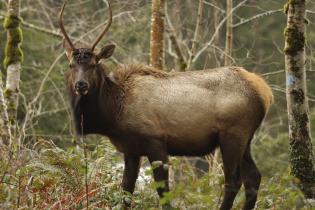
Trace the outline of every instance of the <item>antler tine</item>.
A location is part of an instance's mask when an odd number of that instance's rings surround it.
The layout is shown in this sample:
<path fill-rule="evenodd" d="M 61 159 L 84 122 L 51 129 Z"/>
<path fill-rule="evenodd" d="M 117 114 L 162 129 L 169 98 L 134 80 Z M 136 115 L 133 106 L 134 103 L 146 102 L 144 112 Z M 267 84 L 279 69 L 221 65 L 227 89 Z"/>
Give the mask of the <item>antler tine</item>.
<path fill-rule="evenodd" d="M 63 14 L 67 1 L 68 0 L 65 0 L 63 4 L 62 8 L 59 14 L 59 24 L 61 31 L 64 36 L 64 37 L 70 46 L 72 50 L 75 50 L 75 48 L 68 35 L 66 31 L 65 30 L 63 22 Z"/>
<path fill-rule="evenodd" d="M 99 42 L 109 29 L 111 25 L 112 21 L 112 11 L 110 3 L 107 1 L 108 6 L 109 10 L 109 19 L 107 24 L 105 28 L 102 32 L 97 38 L 93 45 L 92 46 L 91 50 L 94 51 L 94 50 L 96 46 Z"/>

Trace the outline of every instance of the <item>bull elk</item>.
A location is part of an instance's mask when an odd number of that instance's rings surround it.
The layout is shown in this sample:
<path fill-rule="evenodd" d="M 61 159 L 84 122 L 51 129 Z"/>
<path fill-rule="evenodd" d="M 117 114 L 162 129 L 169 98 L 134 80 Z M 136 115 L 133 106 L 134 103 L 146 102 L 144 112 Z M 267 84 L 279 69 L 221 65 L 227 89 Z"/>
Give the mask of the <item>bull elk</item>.
<path fill-rule="evenodd" d="M 64 44 L 67 57 L 70 62 L 67 77 L 67 86 L 76 129 L 78 135 L 99 134 L 107 136 L 115 147 L 124 154 L 124 160 L 125 164 L 122 183 L 123 190 L 133 193 L 140 166 L 140 160 L 141 156 L 147 156 L 150 162 L 158 161 L 167 164 L 169 155 L 184 156 L 203 156 L 212 152 L 215 148 L 219 147 L 222 154 L 225 181 L 224 198 L 220 210 L 231 209 L 236 195 L 243 183 L 245 188 L 246 200 L 243 209 L 254 209 L 261 179 L 261 175 L 255 164 L 250 151 L 250 144 L 255 132 L 262 122 L 273 100 L 272 92 L 270 88 L 262 78 L 239 67 L 226 67 L 207 70 L 180 72 L 164 72 L 145 65 L 129 65 L 119 66 L 114 70 L 110 70 L 100 61 L 108 58 L 114 53 L 115 45 L 108 45 L 104 47 L 96 54 L 95 50 L 96 46 L 109 29 L 112 22 L 112 11 L 109 4 L 109 21 L 92 46 L 78 47 L 70 39 L 65 30 L 63 23 L 63 14 L 66 3 L 65 1 L 60 12 L 60 28 L 65 40 Z M 160 197 L 169 190 L 168 181 L 168 168 L 161 165 L 153 170 L 154 180 L 165 182 L 164 186 L 156 189 Z M 81 116 L 83 116 L 83 128 L 81 129 Z"/>

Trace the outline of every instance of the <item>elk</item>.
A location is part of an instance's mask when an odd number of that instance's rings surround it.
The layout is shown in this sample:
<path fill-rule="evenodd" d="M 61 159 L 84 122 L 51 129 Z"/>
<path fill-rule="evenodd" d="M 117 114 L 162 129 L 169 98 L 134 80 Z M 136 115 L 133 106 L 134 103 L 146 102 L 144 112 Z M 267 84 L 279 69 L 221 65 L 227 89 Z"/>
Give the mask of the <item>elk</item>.
<path fill-rule="evenodd" d="M 219 147 L 222 154 L 225 181 L 224 198 L 220 210 L 231 209 L 236 195 L 244 183 L 246 199 L 243 209 L 254 209 L 261 179 L 261 175 L 251 155 L 250 148 L 251 141 L 255 132 L 262 122 L 273 101 L 273 94 L 267 83 L 259 76 L 240 67 L 225 67 L 207 70 L 180 72 L 170 72 L 160 71 L 149 66 L 137 64 L 119 66 L 113 70 L 108 69 L 102 61 L 108 58 L 114 53 L 115 45 L 108 45 L 95 52 L 95 47 L 110 28 L 112 21 L 112 11 L 109 4 L 109 21 L 92 46 L 79 47 L 72 42 L 66 32 L 63 23 L 63 14 L 66 4 L 65 0 L 59 15 L 60 27 L 64 37 L 64 43 L 66 54 L 70 62 L 67 78 L 67 86 L 76 129 L 78 135 L 97 134 L 107 136 L 111 142 L 124 156 L 124 170 L 122 184 L 123 190 L 133 193 L 140 166 L 140 158 L 145 155 L 150 162 L 158 161 L 162 164 L 153 170 L 153 176 L 156 181 L 165 183 L 156 190 L 161 198 L 169 189 L 168 180 L 168 168 L 162 165 L 168 163 L 168 155 L 183 156 L 203 156 L 212 152 L 215 148 Z"/>

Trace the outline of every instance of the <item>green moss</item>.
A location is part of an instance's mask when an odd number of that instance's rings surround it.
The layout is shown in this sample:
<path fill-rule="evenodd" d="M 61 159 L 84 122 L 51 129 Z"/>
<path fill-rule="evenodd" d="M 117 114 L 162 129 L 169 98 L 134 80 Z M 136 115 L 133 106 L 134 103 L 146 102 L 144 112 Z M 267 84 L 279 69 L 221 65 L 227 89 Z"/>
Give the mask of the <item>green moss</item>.
<path fill-rule="evenodd" d="M 12 14 L 10 14 L 6 16 L 4 20 L 3 25 L 5 29 L 16 28 L 20 26 L 21 18 L 18 17 Z"/>
<path fill-rule="evenodd" d="M 12 94 L 12 91 L 8 89 L 5 89 L 3 93 L 5 98 L 9 98 Z"/>
<path fill-rule="evenodd" d="M 302 89 L 294 89 L 290 91 L 290 94 L 293 96 L 294 100 L 295 103 L 299 103 L 300 104 L 304 103 L 305 99 L 305 95 Z"/>
<path fill-rule="evenodd" d="M 283 11 L 286 15 L 287 14 L 289 9 L 289 2 L 287 2 L 284 6 Z"/>
<path fill-rule="evenodd" d="M 300 32 L 298 28 L 296 27 L 290 28 L 292 27 L 286 27 L 284 34 L 286 39 L 287 45 L 284 50 L 285 54 L 293 56 L 297 55 L 297 53 L 304 50 L 305 42 L 305 37 L 304 33 Z"/>
<path fill-rule="evenodd" d="M 295 0 L 288 0 L 288 2 L 284 5 L 283 10 L 284 13 L 287 14 L 288 14 L 289 9 L 290 5 L 291 5 L 295 4 Z"/>
<path fill-rule="evenodd" d="M 286 4 L 284 6 L 283 10 L 285 14 L 287 14 L 289 9 L 290 4 L 292 7 L 294 4 L 298 4 L 302 2 L 305 3 L 305 0 L 288 0 Z"/>
<path fill-rule="evenodd" d="M 291 172 L 298 180 L 298 184 L 303 192 L 306 196 L 310 195 L 313 191 L 309 189 L 313 186 L 315 186 L 315 174 L 312 161 L 313 154 L 312 147 L 313 149 L 311 139 L 309 135 L 309 125 L 308 127 L 309 119 L 307 113 L 300 113 L 300 111 L 294 111 L 292 114 L 293 119 L 291 120 L 290 127 L 290 152 Z M 298 90 L 297 92 L 300 98 L 302 97 Z M 304 99 L 304 93 L 303 96 Z"/>
<path fill-rule="evenodd" d="M 11 100 L 9 99 L 11 98 L 15 95 L 13 94 L 17 94 L 18 93 L 8 89 L 5 89 L 4 92 L 4 96 L 7 100 L 7 111 L 9 115 L 9 120 L 11 125 L 15 125 L 16 119 L 15 115 L 13 114 L 9 114 L 12 113 L 16 113 L 16 108 L 17 110 L 16 104 Z"/>
<path fill-rule="evenodd" d="M 300 187 L 306 196 L 313 193 L 311 189 L 310 189 L 313 185 L 314 187 L 315 179 L 315 174 L 314 174 L 312 161 L 310 157 L 312 156 L 312 149 L 311 151 L 312 146 L 310 140 L 308 141 L 295 140 L 290 142 L 290 151 L 291 173 L 297 178 L 300 185 Z"/>
<path fill-rule="evenodd" d="M 4 28 L 6 28 L 8 32 L 7 41 L 5 48 L 5 52 L 4 65 L 6 67 L 11 64 L 24 61 L 23 60 L 23 53 L 20 47 L 21 44 L 23 40 L 23 35 L 20 26 L 21 19 L 18 17 L 11 14 L 11 15 L 6 16 L 4 22 Z"/>

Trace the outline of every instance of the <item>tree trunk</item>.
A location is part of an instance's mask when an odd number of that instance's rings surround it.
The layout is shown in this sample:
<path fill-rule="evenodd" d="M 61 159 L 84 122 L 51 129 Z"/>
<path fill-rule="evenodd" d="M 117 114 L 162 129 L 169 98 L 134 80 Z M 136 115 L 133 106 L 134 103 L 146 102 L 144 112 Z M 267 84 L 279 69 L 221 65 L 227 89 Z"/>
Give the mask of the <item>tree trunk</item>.
<path fill-rule="evenodd" d="M 203 9 L 204 5 L 203 0 L 199 0 L 198 12 L 197 15 L 196 26 L 192 43 L 192 45 L 189 58 L 188 60 L 187 69 L 188 71 L 191 68 L 192 62 L 193 61 L 197 46 L 197 41 L 199 34 L 199 33 L 201 26 L 202 21 L 201 21 L 203 14 Z"/>
<path fill-rule="evenodd" d="M 233 0 L 227 0 L 226 13 L 228 16 L 227 15 L 226 28 L 226 37 L 225 52 L 225 56 L 224 65 L 226 66 L 230 66 L 232 63 L 232 58 L 233 40 L 233 27 L 232 29 L 233 17 L 232 11 L 233 5 Z"/>
<path fill-rule="evenodd" d="M 1 73 L 0 74 L 0 145 L 2 144 L 6 145 L 10 145 L 10 136 L 9 122 L 7 113 L 7 109 L 4 98 L 3 91 L 3 87 Z"/>
<path fill-rule="evenodd" d="M 306 13 L 305 8 L 305 0 L 289 0 L 286 6 L 287 18 L 287 26 L 285 30 L 285 47 L 284 51 L 285 55 L 286 77 L 286 92 L 288 115 L 290 150 L 290 158 L 292 173 L 299 181 L 299 186 L 306 198 L 315 198 L 315 177 L 314 166 L 312 162 L 313 156 L 309 120 L 309 110 L 306 91 L 305 57 L 305 17 Z"/>
<path fill-rule="evenodd" d="M 20 27 L 21 19 L 20 20 L 19 8 L 20 4 L 19 0 L 8 0 L 8 13 L 4 21 L 4 26 L 7 31 L 7 41 L 5 51 L 5 57 L 4 64 L 7 69 L 6 88 L 4 93 L 5 99 L 6 97 L 7 105 L 8 115 L 11 127 L 13 131 L 15 130 L 17 111 L 19 91 L 19 83 L 20 79 L 21 63 L 23 59 L 23 55 L 20 46 L 22 42 L 22 31 Z"/>
<path fill-rule="evenodd" d="M 167 21 L 167 26 L 166 30 L 169 36 L 170 41 L 175 51 L 177 57 L 175 61 L 175 69 L 178 71 L 185 71 L 187 66 L 187 63 L 179 42 L 176 33 L 175 29 L 169 17 L 167 9 L 166 8 L 166 12 L 165 16 Z"/>
<path fill-rule="evenodd" d="M 153 0 L 152 3 L 152 7 L 151 28 L 150 49 L 150 65 L 158 69 L 163 69 L 164 65 L 164 30 L 165 4 L 165 0 Z"/>
<path fill-rule="evenodd" d="M 216 31 L 217 27 L 218 28 L 221 21 L 220 16 L 221 18 L 220 10 L 217 8 L 213 8 L 213 14 L 214 30 L 212 31 Z M 221 67 L 222 65 L 222 59 L 223 57 L 221 53 L 220 54 L 218 57 L 216 53 L 217 50 L 214 47 L 213 49 L 214 56 L 216 63 L 216 67 Z M 214 40 L 213 42 L 215 46 L 220 47 L 220 32 L 216 33 L 218 34 L 215 34 Z M 215 2 L 218 7 L 220 7 L 221 6 L 220 1 L 221 0 L 216 0 Z"/>

